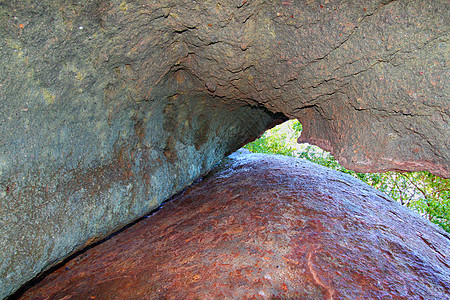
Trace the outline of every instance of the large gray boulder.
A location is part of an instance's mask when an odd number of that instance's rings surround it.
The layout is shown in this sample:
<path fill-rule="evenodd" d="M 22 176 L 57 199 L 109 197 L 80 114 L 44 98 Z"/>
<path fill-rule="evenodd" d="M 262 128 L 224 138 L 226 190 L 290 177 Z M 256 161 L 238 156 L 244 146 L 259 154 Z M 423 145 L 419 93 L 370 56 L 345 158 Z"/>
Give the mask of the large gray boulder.
<path fill-rule="evenodd" d="M 0 2 L 0 164 L 0 298 L 10 294 L 25 282 L 74 251 L 103 237 L 147 212 L 206 172 L 224 156 L 256 137 L 269 127 L 287 117 L 300 119 L 305 130 L 300 140 L 317 144 L 331 151 L 347 167 L 362 171 L 397 170 L 426 170 L 449 177 L 448 49 L 448 1 L 294 1 L 158 1 L 48 0 L 38 1 L 10 0 Z"/>

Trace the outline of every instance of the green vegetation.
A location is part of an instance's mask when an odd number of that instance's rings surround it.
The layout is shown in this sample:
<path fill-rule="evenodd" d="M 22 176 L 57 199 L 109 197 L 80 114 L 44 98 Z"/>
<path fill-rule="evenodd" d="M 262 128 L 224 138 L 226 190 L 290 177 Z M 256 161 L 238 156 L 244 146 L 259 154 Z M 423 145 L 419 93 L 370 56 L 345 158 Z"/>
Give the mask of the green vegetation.
<path fill-rule="evenodd" d="M 296 120 L 291 120 L 280 125 L 266 132 L 258 139 L 244 147 L 252 152 L 261 153 L 278 154 L 303 158 L 315 163 L 349 174 L 361 180 L 386 194 L 397 201 L 439 225 L 448 232 L 450 232 L 450 180 L 441 178 L 428 172 L 423 172 L 401 173 L 397 172 L 375 173 L 357 173 L 347 169 L 340 165 L 329 153 L 324 151 L 318 147 L 306 144 L 297 144 L 296 139 L 301 134 L 302 128 L 301 124 Z"/>

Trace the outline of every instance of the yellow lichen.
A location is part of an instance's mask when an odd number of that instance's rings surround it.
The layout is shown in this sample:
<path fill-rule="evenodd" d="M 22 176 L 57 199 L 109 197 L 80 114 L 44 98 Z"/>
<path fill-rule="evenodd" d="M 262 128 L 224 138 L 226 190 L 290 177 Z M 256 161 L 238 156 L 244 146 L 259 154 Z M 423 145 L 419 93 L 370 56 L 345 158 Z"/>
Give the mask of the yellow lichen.
<path fill-rule="evenodd" d="M 46 89 L 43 89 L 42 93 L 43 95 L 43 97 L 47 104 L 53 104 L 55 100 L 56 96 L 52 93 Z"/>
<path fill-rule="evenodd" d="M 126 2 L 122 2 L 119 6 L 119 7 L 122 11 L 126 11 L 128 8 L 127 3 Z"/>

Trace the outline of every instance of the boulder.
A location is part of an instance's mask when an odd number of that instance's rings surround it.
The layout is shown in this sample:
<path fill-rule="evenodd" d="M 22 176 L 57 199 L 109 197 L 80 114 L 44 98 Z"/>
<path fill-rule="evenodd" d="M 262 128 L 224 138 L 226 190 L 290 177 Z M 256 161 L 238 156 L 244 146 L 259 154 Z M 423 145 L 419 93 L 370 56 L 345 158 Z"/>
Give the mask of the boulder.
<path fill-rule="evenodd" d="M 21 299 L 264 299 L 447 299 L 450 292 L 450 236 L 440 228 L 355 178 L 300 159 L 258 154 L 233 154 L 225 163 L 156 212 L 124 231 L 66 263 L 24 294 Z"/>
<path fill-rule="evenodd" d="M 74 252 L 104 237 L 147 213 L 207 172 L 225 156 L 258 136 L 273 125 L 289 118 L 298 118 L 305 128 L 300 140 L 316 144 L 332 152 L 344 166 L 360 171 L 407 170 L 427 170 L 445 177 L 450 177 L 448 56 L 449 2 L 444 0 L 284 1 L 245 0 L 223 1 L 204 0 L 143 1 L 80 0 L 0 1 L 0 204 L 0 298 L 8 295 L 24 283 Z"/>

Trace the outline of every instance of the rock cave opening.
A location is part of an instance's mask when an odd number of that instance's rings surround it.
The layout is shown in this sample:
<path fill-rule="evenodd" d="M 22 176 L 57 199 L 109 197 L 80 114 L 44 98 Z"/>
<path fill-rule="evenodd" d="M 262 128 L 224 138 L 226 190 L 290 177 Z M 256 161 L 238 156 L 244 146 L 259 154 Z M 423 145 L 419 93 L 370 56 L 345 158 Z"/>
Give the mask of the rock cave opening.
<path fill-rule="evenodd" d="M 73 253 L 100 240 L 151 211 L 208 172 L 226 156 L 262 134 L 268 128 L 287 118 L 300 120 L 305 129 L 300 140 L 329 150 L 344 167 L 360 172 L 396 170 L 428 172 L 450 178 L 450 117 L 448 107 L 448 0 L 281 1 L 159 1 L 47 0 L 37 1 L 13 0 L 0 3 L 0 298 L 8 297 L 25 283 Z M 246 158 L 235 156 L 190 191 L 185 203 L 157 216 L 160 232 L 143 234 L 161 248 L 172 246 L 181 254 L 172 261 L 181 268 L 203 266 L 194 256 L 198 252 L 217 264 L 202 275 L 186 272 L 182 275 L 157 271 L 158 266 L 149 266 L 154 278 L 123 273 L 112 275 L 109 298 L 126 291 L 127 278 L 144 286 L 147 279 L 174 283 L 174 287 L 155 285 L 154 292 L 163 297 L 186 298 L 177 294 L 176 278 L 195 290 L 201 282 L 221 287 L 225 296 L 230 287 L 251 287 L 260 298 L 278 295 L 294 298 L 376 298 L 390 292 L 393 298 L 412 298 L 430 294 L 438 300 L 449 294 L 448 233 L 352 178 L 297 159 L 250 154 Z M 220 246 L 213 251 L 189 252 L 187 241 L 207 247 L 212 235 Z M 249 257 L 249 264 L 229 271 L 220 261 Z M 144 253 L 138 257 L 131 254 L 129 265 L 145 265 L 153 259 Z M 356 265 L 341 272 L 337 266 L 347 261 L 368 261 L 369 269 Z M 117 236 L 98 246 L 102 257 L 119 257 L 102 246 L 120 241 Z M 365 251 L 380 261 L 385 273 L 376 271 L 376 263 L 364 255 Z M 212 208 L 205 201 L 194 202 L 196 190 L 203 201 L 207 195 L 215 200 Z M 148 251 L 170 267 L 171 257 Z M 100 286 L 109 281 L 96 272 L 90 273 Z M 137 251 L 141 245 L 130 243 L 128 248 L 117 245 L 117 249 Z M 274 283 L 274 289 L 262 289 L 266 281 Z M 262 177 L 264 185 L 252 182 L 252 177 Z M 317 262 L 332 262 L 330 271 Z M 227 238 L 242 242 L 226 246 Z M 218 281 L 201 281 L 221 274 Z M 295 190 L 301 178 L 307 184 Z M 229 176 L 228 167 L 235 171 L 236 178 Z M 294 240 L 288 247 L 278 241 Z M 246 271 L 256 276 L 246 281 Z M 333 260 L 333 252 L 345 253 Z M 132 232 L 145 221 L 129 228 Z M 375 246 L 365 250 L 363 243 Z M 277 265 L 281 273 L 271 272 Z M 345 281 L 350 287 L 338 286 Z"/>
<path fill-rule="evenodd" d="M 161 210 L 76 258 L 65 262 L 50 275 L 24 293 L 20 299 L 31 299 L 50 296 L 54 297 L 73 296 L 128 299 L 138 294 L 145 298 L 158 298 L 162 293 L 170 298 L 214 297 L 270 299 L 274 297 L 298 297 L 316 299 L 327 297 L 350 299 L 355 297 L 376 298 L 379 294 L 410 298 L 415 295 L 439 298 L 448 292 L 448 275 L 444 252 L 450 241 L 448 234 L 430 227 L 430 223 L 353 177 L 296 158 L 261 154 L 251 154 L 239 151 L 229 156 L 222 164 L 215 167 L 210 174 L 167 203 Z M 409 284 L 419 281 L 432 282 L 432 288 L 426 288 L 429 284 Z"/>

